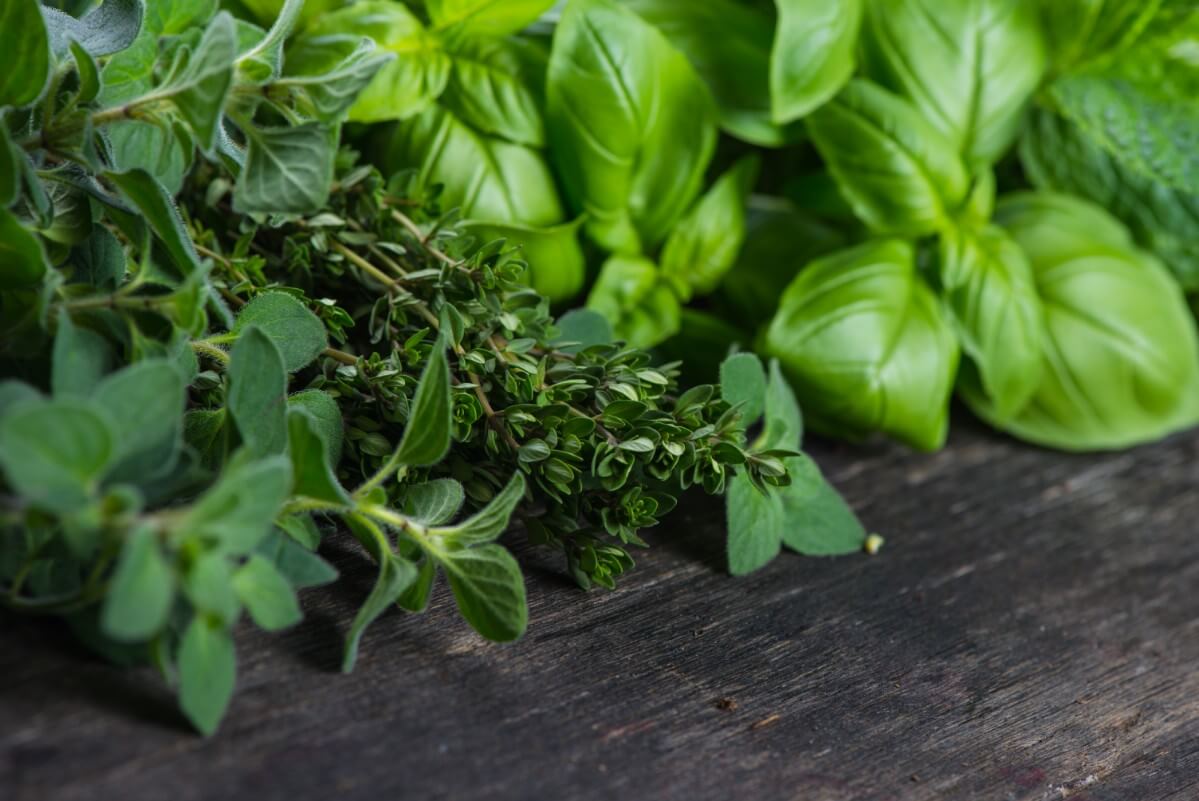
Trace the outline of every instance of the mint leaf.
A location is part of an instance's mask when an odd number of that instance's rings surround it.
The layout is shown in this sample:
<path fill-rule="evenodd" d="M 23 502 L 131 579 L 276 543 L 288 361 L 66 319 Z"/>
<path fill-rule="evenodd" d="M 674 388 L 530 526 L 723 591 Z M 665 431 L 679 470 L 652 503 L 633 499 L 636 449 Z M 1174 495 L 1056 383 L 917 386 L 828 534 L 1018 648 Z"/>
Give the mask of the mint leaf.
<path fill-rule="evenodd" d="M 150 639 L 166 625 L 175 595 L 175 575 L 164 557 L 156 533 L 148 526 L 139 526 L 129 534 L 124 544 L 104 602 L 101 617 L 101 625 L 105 635 L 122 642 L 142 642 Z"/>

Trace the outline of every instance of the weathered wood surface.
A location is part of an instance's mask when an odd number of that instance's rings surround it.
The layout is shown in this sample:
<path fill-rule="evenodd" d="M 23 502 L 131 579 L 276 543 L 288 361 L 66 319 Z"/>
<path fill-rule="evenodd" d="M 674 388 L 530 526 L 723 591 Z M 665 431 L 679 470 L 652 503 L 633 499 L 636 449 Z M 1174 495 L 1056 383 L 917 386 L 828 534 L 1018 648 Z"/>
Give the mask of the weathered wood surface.
<path fill-rule="evenodd" d="M 370 584 L 363 563 L 349 547 L 331 551 L 351 580 L 306 595 L 308 622 L 287 634 L 241 636 L 239 692 L 220 734 L 208 742 L 188 733 L 153 676 L 126 674 L 90 659 L 60 631 L 0 617 L 0 798 L 6 801 L 256 799 L 795 799 L 799 801 L 1175 801 L 1199 800 L 1199 434 L 1125 454 L 1081 457 L 1050 454 L 1001 439 L 964 424 L 945 453 L 924 457 L 889 447 L 817 449 L 830 475 L 888 543 L 880 555 L 821 561 L 785 556 L 759 574 L 736 582 L 722 575 L 721 507 L 699 498 L 655 538 L 656 544 L 617 592 L 581 594 L 532 554 L 525 554 L 532 607 L 531 632 L 514 647 L 487 646 L 456 618 L 445 590 L 426 617 L 391 614 L 369 630 L 355 674 L 337 675 L 339 633 Z"/>

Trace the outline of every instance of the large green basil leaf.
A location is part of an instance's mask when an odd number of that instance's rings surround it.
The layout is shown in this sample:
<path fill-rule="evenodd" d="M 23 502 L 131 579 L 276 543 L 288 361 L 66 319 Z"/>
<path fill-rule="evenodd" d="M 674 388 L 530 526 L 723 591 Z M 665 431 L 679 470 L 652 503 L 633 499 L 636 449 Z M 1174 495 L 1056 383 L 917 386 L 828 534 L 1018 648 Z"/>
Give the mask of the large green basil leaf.
<path fill-rule="evenodd" d="M 1008 421 L 999 418 L 990 402 L 976 393 L 964 392 L 967 401 L 978 414 L 1001 428 L 1029 441 L 1066 450 L 1114 449 L 1149 441 L 1199 422 L 1199 334 L 1181 291 L 1157 260 L 1133 247 L 1127 231 L 1101 209 L 1066 195 L 1021 193 L 1001 199 L 995 216 L 1028 256 L 1045 312 L 1045 360 L 1041 385 L 1021 413 Z"/>
<path fill-rule="evenodd" d="M 611 251 L 635 253 L 658 244 L 696 197 L 716 140 L 716 112 L 713 100 L 685 56 L 671 46 L 663 34 L 632 11 L 610 0 L 572 0 L 564 11 L 553 42 L 547 84 L 547 125 L 551 148 L 566 194 L 576 211 L 588 214 L 587 231 L 598 244 Z"/>
<path fill-rule="evenodd" d="M 241 5 L 251 12 L 257 20 L 265 26 L 269 26 L 275 22 L 286 0 L 239 0 Z M 343 5 L 342 0 L 305 0 L 299 16 L 301 27 L 322 14 Z"/>
<path fill-rule="evenodd" d="M 712 292 L 735 262 L 746 235 L 746 201 L 759 171 L 759 159 L 751 156 L 742 159 L 729 169 L 695 205 L 673 230 L 664 245 L 661 256 L 662 272 L 680 285 L 704 295 Z"/>
<path fill-rule="evenodd" d="M 854 79 L 839 95 L 812 114 L 807 123 L 813 140 L 844 195 L 860 219 L 877 232 L 913 235 L 929 234 L 945 224 L 951 212 L 968 196 L 969 180 L 964 164 L 947 137 L 925 120 L 921 112 L 904 99 L 865 80 Z"/>
<path fill-rule="evenodd" d="M 880 430 L 923 450 L 942 446 L 948 427 L 948 403 L 959 358 L 958 340 L 936 297 L 917 274 L 912 244 L 899 239 L 874 240 L 814 261 L 788 287 L 762 341 L 765 355 L 779 359 L 814 429 L 851 436 Z"/>
<path fill-rule="evenodd" d="M 833 97 L 852 75 L 855 65 L 855 52 L 862 15 L 863 0 L 775 0 L 778 17 L 770 64 L 770 89 L 773 121 L 780 124 L 789 122 L 806 115 Z"/>
<path fill-rule="evenodd" d="M 762 146 L 775 147 L 799 139 L 803 125 L 780 126 L 773 123 L 770 84 L 771 55 L 774 30 L 768 15 L 730 0 L 706 0 L 702 2 L 679 3 L 675 0 L 626 0 L 626 4 L 662 32 L 671 43 L 685 54 L 712 92 L 719 108 L 720 124 L 725 131 L 748 142 Z"/>
<path fill-rule="evenodd" d="M 380 69 L 349 110 L 349 119 L 364 122 L 405 119 L 429 107 L 443 91 L 448 80 L 451 62 L 439 39 L 428 32 L 417 17 L 404 5 L 386 0 L 367 0 L 324 14 L 312 22 L 301 36 L 289 46 L 285 62 L 290 73 L 304 74 L 310 71 L 307 65 L 326 63 L 329 37 L 349 36 L 356 42 L 363 36 L 373 39 L 382 50 L 396 54 L 396 59 Z"/>
<path fill-rule="evenodd" d="M 1056 70 L 1063 71 L 1102 56 L 1111 55 L 1127 47 L 1143 33 L 1163 6 L 1163 0 L 1039 0 L 1040 10 L 1051 56 Z"/>
<path fill-rule="evenodd" d="M 535 21 L 553 6 L 556 0 L 426 0 L 426 7 L 435 27 L 453 38 L 489 36 L 502 37 L 517 33 Z"/>
<path fill-rule="evenodd" d="M 479 238 L 482 243 L 503 238 L 508 244 L 521 248 L 521 256 L 528 265 L 528 271 L 522 281 L 553 302 L 568 300 L 578 294 L 583 287 L 586 276 L 586 261 L 578 236 L 583 221 L 580 217 L 575 221 L 547 227 L 536 227 L 517 224 L 490 223 L 470 220 L 464 221 L 464 227 Z"/>
<path fill-rule="evenodd" d="M 1140 173 L 1123 160 L 1124 153 L 1109 152 L 1088 137 L 1081 128 L 1051 111 L 1041 109 L 1034 111 L 1021 142 L 1020 155 L 1025 171 L 1036 187 L 1078 194 L 1115 214 L 1129 227 L 1140 245 L 1154 252 L 1172 271 L 1186 291 L 1199 290 L 1199 252 L 1193 243 L 1199 227 L 1199 189 L 1188 191 L 1168 186 Z"/>
<path fill-rule="evenodd" d="M 415 167 L 426 185 L 441 184 L 445 187 L 440 197 L 443 208 L 460 207 L 464 216 L 477 221 L 534 226 L 551 226 L 562 222 L 565 216 L 548 166 L 538 151 L 482 135 L 442 108 L 434 106 L 413 119 L 398 123 L 382 158 L 387 173 Z"/>
<path fill-rule="evenodd" d="M 439 101 L 462 120 L 480 132 L 533 147 L 543 147 L 545 143 L 545 130 L 542 112 L 543 101 L 539 89 L 545 77 L 539 73 L 536 59 L 526 52 L 535 46 L 521 40 L 503 40 L 490 38 L 466 39 L 451 49 L 452 66 L 447 85 Z"/>
<path fill-rule="evenodd" d="M 604 264 L 587 300 L 587 307 L 602 314 L 611 324 L 616 338 L 636 347 L 649 347 L 668 338 L 677 332 L 680 326 L 680 305 L 677 295 L 652 262 L 644 258 L 615 255 L 609 258 Z"/>
<path fill-rule="evenodd" d="M 957 329 L 963 350 L 969 359 L 962 371 L 975 374 L 998 417 L 1009 418 L 1023 408 L 1040 383 L 1042 359 L 1042 310 L 1028 261 L 1023 252 L 1001 228 L 987 226 L 976 230 L 968 227 L 949 229 L 942 234 L 939 273 L 942 295 Z"/>
<path fill-rule="evenodd" d="M 949 138 L 957 150 L 971 162 L 993 163 L 1013 141 L 1025 106 L 1045 71 L 1046 53 L 1034 0 L 868 0 L 862 31 L 864 67 L 868 76 L 911 101 L 925 118 Z"/>
<path fill-rule="evenodd" d="M 21 107 L 33 103 L 45 88 L 51 67 L 51 59 L 48 35 L 38 0 L 6 0 L 0 7 L 0 30 L 5 31 L 5 46 L 0 49 L 0 107 L 9 106 Z"/>

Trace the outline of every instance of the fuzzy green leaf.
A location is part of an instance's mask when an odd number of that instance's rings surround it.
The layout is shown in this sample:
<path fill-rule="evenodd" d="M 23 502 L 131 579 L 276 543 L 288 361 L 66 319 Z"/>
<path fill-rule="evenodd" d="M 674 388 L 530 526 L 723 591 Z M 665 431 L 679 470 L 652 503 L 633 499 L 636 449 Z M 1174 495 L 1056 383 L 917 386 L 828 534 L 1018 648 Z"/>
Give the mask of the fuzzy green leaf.
<path fill-rule="evenodd" d="M 232 333 L 239 335 L 250 326 L 256 326 L 276 345 L 282 357 L 286 372 L 294 372 L 312 362 L 327 346 L 327 333 L 321 320 L 301 301 L 289 293 L 273 291 L 260 294 L 239 311 Z"/>
<path fill-rule="evenodd" d="M 729 483 L 727 499 L 727 551 L 729 570 L 735 576 L 745 575 L 758 569 L 768 563 L 779 553 L 781 546 L 783 519 L 782 503 L 776 490 L 764 493 L 757 489 L 744 473 L 737 473 Z"/>
<path fill-rule="evenodd" d="M 464 546 L 475 545 L 491 542 L 498 538 L 507 527 L 512 514 L 516 506 L 524 497 L 526 483 L 521 473 L 516 472 L 503 489 L 491 499 L 487 505 L 473 516 L 454 526 L 428 529 L 430 535 L 439 537 L 451 544 Z"/>
<path fill-rule="evenodd" d="M 403 591 L 416 579 L 417 570 L 410 562 L 392 553 L 383 554 L 377 579 L 372 591 L 355 617 L 348 632 L 344 649 L 342 668 L 343 672 L 348 673 L 352 671 L 356 662 L 361 638 L 367 627 L 396 602 Z"/>
<path fill-rule="evenodd" d="M 51 68 L 51 57 L 47 29 L 41 13 L 41 4 L 35 0 L 6 0 L 0 7 L 0 30 L 7 32 L 5 47 L 0 50 L 0 107 L 8 106 L 21 107 L 32 104 L 40 95 L 46 84 Z"/>
<path fill-rule="evenodd" d="M 196 728 L 205 736 L 214 733 L 225 713 L 233 692 L 236 676 L 236 658 L 232 639 L 229 632 L 221 625 L 203 616 L 196 615 L 184 633 L 177 657 L 179 680 L 179 697 L 181 708 Z"/>
<path fill-rule="evenodd" d="M 290 127 L 263 128 L 251 126 L 246 132 L 248 146 L 245 164 L 237 180 L 234 192 L 234 205 L 240 213 L 315 213 L 324 207 L 332 185 L 334 152 L 331 129 L 323 123 L 312 122 Z"/>
<path fill-rule="evenodd" d="M 150 639 L 166 625 L 172 606 L 176 590 L 174 573 L 164 556 L 156 534 L 151 527 L 142 526 L 133 530 L 126 538 L 104 602 L 101 618 L 101 625 L 106 635 L 121 642 L 142 642 Z"/>
<path fill-rule="evenodd" d="M 284 456 L 277 456 L 255 461 L 236 460 L 225 469 L 217 483 L 199 498 L 178 526 L 178 536 L 182 538 L 193 536 L 210 540 L 231 554 L 245 554 L 253 551 L 261 540 L 270 532 L 272 523 L 288 493 L 290 485 L 290 464 Z"/>
<path fill-rule="evenodd" d="M 305 410 L 294 408 L 287 413 L 289 452 L 292 465 L 293 483 L 292 494 L 334 504 L 351 504 L 350 498 L 335 476 L 328 455 L 328 447 L 314 418 Z"/>
<path fill-rule="evenodd" d="M 758 357 L 751 353 L 742 352 L 732 355 L 722 362 L 720 369 L 720 386 L 723 399 L 732 405 L 740 404 L 743 426 L 749 427 L 758 421 L 764 412 L 767 382 L 766 374 Z"/>
<path fill-rule="evenodd" d="M 843 498 L 827 481 L 814 461 L 808 456 L 802 454 L 785 460 L 792 483 L 778 490 L 783 509 L 782 540 L 787 547 L 808 556 L 828 556 L 854 553 L 861 550 L 867 534 L 861 523 Z"/>
<path fill-rule="evenodd" d="M 254 555 L 234 573 L 233 584 L 239 598 L 257 625 L 268 631 L 275 631 L 289 627 L 299 622 L 302 616 L 296 596 L 291 584 L 267 559 L 259 555 Z"/>
<path fill-rule="evenodd" d="M 51 376 L 51 387 L 55 396 L 66 396 L 89 397 L 103 378 L 112 368 L 115 357 L 113 349 L 104 337 L 89 329 L 76 327 L 66 312 L 59 315 L 53 350 Z"/>
<path fill-rule="evenodd" d="M 82 506 L 96 491 L 113 458 L 115 451 L 114 435 L 107 419 L 91 405 L 81 400 L 65 398 L 21 403 L 6 413 L 0 421 L 0 465 L 4 468 L 9 485 L 32 504 L 46 509 L 69 512 Z"/>
<path fill-rule="evenodd" d="M 255 455 L 268 455 L 282 453 L 287 445 L 287 377 L 282 357 L 273 341 L 258 326 L 249 326 L 242 331 L 232 350 L 228 373 L 230 383 L 227 404 L 243 440 Z"/>
<path fill-rule="evenodd" d="M 517 562 L 507 550 L 496 544 L 485 545 L 437 554 L 437 558 L 445 573 L 461 614 L 479 634 L 493 641 L 505 642 L 517 639 L 525 632 L 528 620 L 528 609 L 524 581 Z"/>
<path fill-rule="evenodd" d="M 439 525 L 448 522 L 457 514 L 465 498 L 463 486 L 458 481 L 448 478 L 437 478 L 408 488 L 404 496 L 407 513 L 415 520 L 425 525 Z"/>

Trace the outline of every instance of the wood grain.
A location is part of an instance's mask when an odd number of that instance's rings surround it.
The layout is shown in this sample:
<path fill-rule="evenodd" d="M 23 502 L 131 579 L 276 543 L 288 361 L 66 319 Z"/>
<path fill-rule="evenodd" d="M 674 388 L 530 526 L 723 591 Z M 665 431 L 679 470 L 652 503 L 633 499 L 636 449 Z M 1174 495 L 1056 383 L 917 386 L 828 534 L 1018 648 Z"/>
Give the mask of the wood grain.
<path fill-rule="evenodd" d="M 1199 433 L 1123 454 L 1081 457 L 1047 453 L 998 438 L 965 423 L 940 455 L 915 455 L 891 446 L 818 446 L 816 454 L 868 523 L 888 538 L 881 554 L 818 561 L 789 555 L 742 581 L 722 575 L 721 504 L 692 497 L 616 592 L 581 594 L 542 553 L 525 551 L 533 622 L 524 641 L 504 648 L 483 643 L 457 618 L 444 587 L 426 616 L 387 615 L 368 632 L 355 674 L 337 675 L 340 633 L 369 587 L 370 575 L 358 553 L 342 542 L 329 546 L 347 579 L 304 596 L 308 621 L 282 636 L 241 632 L 239 693 L 220 734 L 208 742 L 188 733 L 156 678 L 98 664 L 54 626 L 0 617 L 0 799 L 7 801 L 306 799 L 793 799 L 804 801 L 1196 801 L 1199 787 Z"/>

